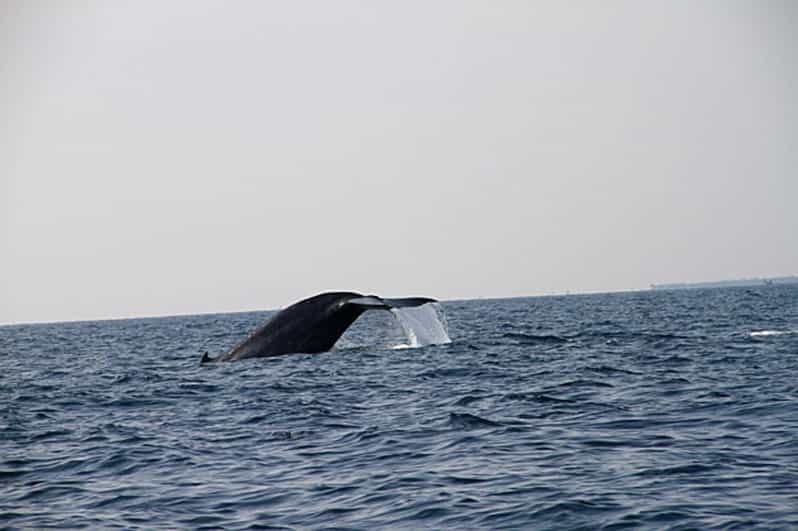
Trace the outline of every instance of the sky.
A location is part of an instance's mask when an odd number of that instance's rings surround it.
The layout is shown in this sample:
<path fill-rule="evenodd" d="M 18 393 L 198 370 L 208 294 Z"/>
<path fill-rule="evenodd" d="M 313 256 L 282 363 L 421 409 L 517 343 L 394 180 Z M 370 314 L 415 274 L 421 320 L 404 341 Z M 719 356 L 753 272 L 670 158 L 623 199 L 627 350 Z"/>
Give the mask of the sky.
<path fill-rule="evenodd" d="M 787 1 L 611 1 L 607 2 L 453 1 L 215 1 L 59 2 L 8 0 L 0 10 L 0 323 L 72 320 L 273 309 L 325 290 L 350 290 L 387 296 L 421 295 L 449 299 L 644 289 L 650 284 L 798 274 L 798 3 Z"/>

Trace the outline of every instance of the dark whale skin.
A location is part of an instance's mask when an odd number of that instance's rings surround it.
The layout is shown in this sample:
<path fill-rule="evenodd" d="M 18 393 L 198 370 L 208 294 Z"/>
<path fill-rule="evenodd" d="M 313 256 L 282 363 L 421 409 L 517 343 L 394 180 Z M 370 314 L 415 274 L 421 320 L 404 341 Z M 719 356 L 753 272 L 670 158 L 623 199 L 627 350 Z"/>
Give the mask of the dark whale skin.
<path fill-rule="evenodd" d="M 209 357 L 207 353 L 203 354 L 202 363 L 210 362 L 233 361 L 251 358 L 270 357 L 292 353 L 316 353 L 328 351 L 342 335 L 363 312 L 370 309 L 378 309 L 389 310 L 396 307 L 410 307 L 438 301 L 430 298 L 421 297 L 397 299 L 383 299 L 372 295 L 367 296 L 354 292 L 327 292 L 305 299 L 283 309 L 230 350 L 214 359 Z"/>

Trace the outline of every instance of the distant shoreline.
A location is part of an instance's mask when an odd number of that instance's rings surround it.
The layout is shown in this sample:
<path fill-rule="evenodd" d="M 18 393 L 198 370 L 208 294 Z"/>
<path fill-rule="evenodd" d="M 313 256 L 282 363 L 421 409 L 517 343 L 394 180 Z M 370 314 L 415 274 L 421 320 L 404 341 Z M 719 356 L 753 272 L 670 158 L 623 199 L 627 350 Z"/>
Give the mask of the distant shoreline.
<path fill-rule="evenodd" d="M 689 283 L 675 283 L 651 284 L 651 290 L 668 290 L 709 288 L 732 287 L 749 287 L 773 285 L 794 284 L 798 284 L 798 276 L 783 276 L 781 277 L 755 278 Z"/>

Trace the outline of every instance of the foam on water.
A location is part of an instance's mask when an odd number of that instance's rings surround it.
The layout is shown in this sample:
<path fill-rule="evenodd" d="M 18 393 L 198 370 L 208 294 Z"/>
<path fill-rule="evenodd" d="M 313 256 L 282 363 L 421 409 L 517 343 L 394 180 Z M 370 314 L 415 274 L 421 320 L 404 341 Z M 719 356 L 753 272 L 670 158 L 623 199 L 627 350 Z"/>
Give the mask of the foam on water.
<path fill-rule="evenodd" d="M 418 307 L 400 308 L 392 308 L 392 312 L 404 330 L 409 343 L 395 346 L 394 348 L 412 348 L 430 345 L 449 344 L 451 340 L 448 334 L 444 315 L 439 304 L 429 303 Z"/>

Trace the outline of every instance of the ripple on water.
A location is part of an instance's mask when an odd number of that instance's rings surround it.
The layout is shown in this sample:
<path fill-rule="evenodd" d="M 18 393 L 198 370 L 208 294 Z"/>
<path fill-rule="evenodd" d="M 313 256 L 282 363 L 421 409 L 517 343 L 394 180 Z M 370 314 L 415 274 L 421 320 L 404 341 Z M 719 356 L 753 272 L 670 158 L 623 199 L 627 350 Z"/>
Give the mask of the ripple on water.
<path fill-rule="evenodd" d="M 351 330 L 350 345 L 335 352 L 200 367 L 196 345 L 215 352 L 226 349 L 265 318 L 264 312 L 85 323 L 0 327 L 0 524 L 9 528 L 195 528 L 199 529 L 394 528 L 741 528 L 795 528 L 798 440 L 798 333 L 776 333 L 795 329 L 798 288 L 765 287 L 747 291 L 657 292 L 444 303 L 454 343 L 438 348 L 393 350 L 383 337 L 369 344 L 376 323 Z"/>

